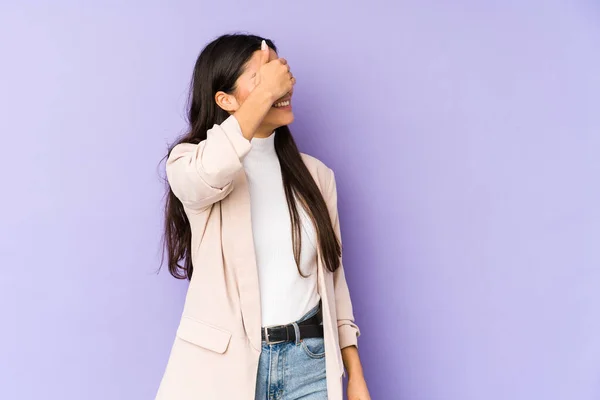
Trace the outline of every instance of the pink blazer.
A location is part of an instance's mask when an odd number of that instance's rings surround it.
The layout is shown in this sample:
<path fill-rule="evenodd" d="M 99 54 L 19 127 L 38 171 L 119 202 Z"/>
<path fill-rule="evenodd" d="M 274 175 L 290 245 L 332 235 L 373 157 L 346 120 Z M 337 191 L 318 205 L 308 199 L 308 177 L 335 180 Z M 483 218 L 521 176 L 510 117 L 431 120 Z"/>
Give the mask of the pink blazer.
<path fill-rule="evenodd" d="M 242 136 L 238 123 L 232 115 L 220 125 L 216 125 L 208 131 L 207 139 L 199 144 L 180 144 L 173 149 L 167 161 L 167 177 L 173 191 L 183 204 L 192 228 L 192 259 L 194 271 L 188 290 L 182 315 L 167 365 L 156 396 L 156 400 L 254 400 L 257 370 L 261 346 L 261 315 L 258 277 L 254 251 L 250 215 L 250 201 L 246 178 L 241 159 L 251 148 L 250 142 Z M 333 274 L 326 269 L 318 251 L 318 291 L 322 299 L 328 394 L 329 400 L 341 400 L 344 369 L 341 356 L 341 348 L 357 344 L 359 329 L 354 322 L 352 305 L 342 266 Z M 340 235 L 337 206 L 336 186 L 333 171 L 317 159 L 303 154 L 304 161 L 324 196 L 336 233 Z"/>

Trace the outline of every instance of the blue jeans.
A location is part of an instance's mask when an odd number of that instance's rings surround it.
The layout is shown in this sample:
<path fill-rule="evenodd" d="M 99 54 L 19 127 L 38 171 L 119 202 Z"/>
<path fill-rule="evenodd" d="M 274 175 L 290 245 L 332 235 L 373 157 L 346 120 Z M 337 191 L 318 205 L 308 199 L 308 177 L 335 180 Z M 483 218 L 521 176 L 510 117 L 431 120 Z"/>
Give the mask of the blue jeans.
<path fill-rule="evenodd" d="M 255 395 L 255 400 L 327 400 L 326 372 L 324 338 L 305 338 L 300 341 L 274 344 L 270 345 L 265 342 L 262 343 L 261 355 L 259 362 Z M 316 306 L 296 323 L 306 320 L 318 312 L 320 306 Z"/>

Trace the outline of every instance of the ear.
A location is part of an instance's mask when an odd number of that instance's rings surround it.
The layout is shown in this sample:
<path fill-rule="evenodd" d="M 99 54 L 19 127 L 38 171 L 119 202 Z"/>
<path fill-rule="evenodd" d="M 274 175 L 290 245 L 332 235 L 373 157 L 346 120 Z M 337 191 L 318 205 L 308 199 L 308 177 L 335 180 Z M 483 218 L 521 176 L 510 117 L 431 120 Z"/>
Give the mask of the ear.
<path fill-rule="evenodd" d="M 218 106 L 224 110 L 231 113 L 235 112 L 240 107 L 235 97 L 222 91 L 220 91 L 215 94 L 215 101 Z"/>

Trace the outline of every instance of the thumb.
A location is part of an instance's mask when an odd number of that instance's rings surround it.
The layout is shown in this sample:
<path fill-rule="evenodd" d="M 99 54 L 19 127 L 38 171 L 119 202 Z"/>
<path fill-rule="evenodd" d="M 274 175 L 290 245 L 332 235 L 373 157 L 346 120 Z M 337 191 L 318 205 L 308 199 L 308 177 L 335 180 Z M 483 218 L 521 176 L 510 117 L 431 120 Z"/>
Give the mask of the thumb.
<path fill-rule="evenodd" d="M 261 65 L 267 64 L 269 60 L 270 52 L 269 47 L 264 39 L 261 44 Z"/>

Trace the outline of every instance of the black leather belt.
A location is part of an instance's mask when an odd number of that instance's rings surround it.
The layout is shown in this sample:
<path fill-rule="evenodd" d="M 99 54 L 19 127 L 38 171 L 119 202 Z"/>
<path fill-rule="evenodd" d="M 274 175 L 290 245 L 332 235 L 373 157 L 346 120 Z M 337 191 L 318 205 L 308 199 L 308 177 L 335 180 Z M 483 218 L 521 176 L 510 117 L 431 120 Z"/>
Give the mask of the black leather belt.
<path fill-rule="evenodd" d="M 262 328 L 262 341 L 268 344 L 274 344 L 292 341 L 296 341 L 296 333 L 293 324 Z M 318 313 L 312 317 L 304 321 L 297 323 L 300 336 L 299 340 L 306 338 L 323 337 L 322 314 L 321 309 L 319 309 Z"/>

